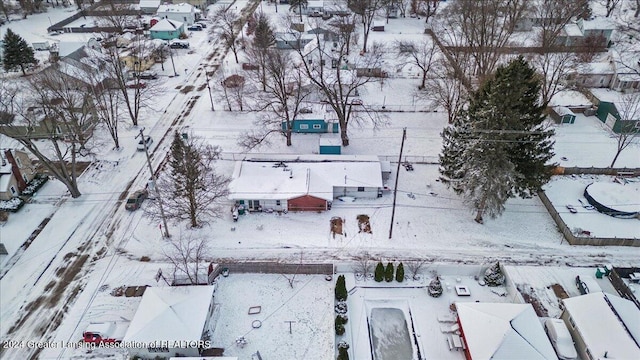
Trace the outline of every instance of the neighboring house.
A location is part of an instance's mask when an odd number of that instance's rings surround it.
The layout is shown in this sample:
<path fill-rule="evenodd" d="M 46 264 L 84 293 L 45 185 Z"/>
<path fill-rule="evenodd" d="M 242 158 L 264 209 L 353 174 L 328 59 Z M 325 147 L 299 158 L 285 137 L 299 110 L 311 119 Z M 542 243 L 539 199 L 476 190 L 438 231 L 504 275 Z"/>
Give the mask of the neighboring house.
<path fill-rule="evenodd" d="M 322 16 L 325 10 L 324 1 L 307 1 L 306 6 L 304 4 L 300 9 L 298 6 L 294 6 L 291 11 L 297 14 L 301 10 L 302 15 L 311 15 Z"/>
<path fill-rule="evenodd" d="M 613 359 L 640 359 L 640 311 L 633 302 L 614 295 L 601 292 L 596 292 L 584 295 L 562 299 L 563 311 L 561 317 L 565 322 L 573 338 L 580 357 L 587 360 L 608 358 Z"/>
<path fill-rule="evenodd" d="M 560 46 L 586 46 L 598 48 L 603 48 L 607 47 L 611 39 L 615 26 L 612 22 L 605 18 L 599 18 L 592 20 L 588 20 L 580 19 L 575 23 L 566 24 L 563 29 L 556 39 L 556 44 Z"/>
<path fill-rule="evenodd" d="M 139 3 L 139 8 L 142 13 L 148 15 L 155 14 L 161 3 L 161 0 L 140 0 Z"/>
<path fill-rule="evenodd" d="M 339 124 L 336 122 L 328 122 L 323 119 L 294 119 L 292 123 L 292 132 L 297 133 L 339 133 Z M 282 132 L 287 130 L 287 124 L 284 120 L 281 124 L 282 128 Z"/>
<path fill-rule="evenodd" d="M 574 124 L 576 116 L 569 108 L 562 106 L 557 106 L 549 109 L 549 115 L 556 123 L 561 124 Z"/>
<path fill-rule="evenodd" d="M 615 76 L 615 67 L 613 61 L 603 61 L 601 62 L 595 62 L 583 64 L 574 70 L 567 74 L 566 83 L 570 86 L 574 86 L 586 88 L 609 88 Z"/>
<path fill-rule="evenodd" d="M 319 27 L 317 27 L 307 31 L 307 34 L 316 35 L 320 35 L 317 37 L 326 42 L 336 42 L 340 40 L 340 35 L 337 33 L 333 31 Z"/>
<path fill-rule="evenodd" d="M 634 118 L 629 119 L 622 116 L 629 112 L 624 110 L 624 106 L 621 101 L 622 94 L 618 92 L 606 89 L 590 89 L 591 95 L 593 96 L 594 104 L 597 105 L 597 117 L 608 127 L 612 129 L 614 133 L 629 132 L 636 132 L 640 131 L 640 114 L 636 113 Z"/>
<path fill-rule="evenodd" d="M 90 91 L 107 89 L 116 87 L 117 81 L 109 76 L 108 63 L 105 57 L 99 50 L 95 50 L 88 45 L 84 45 L 69 53 L 59 51 L 55 57 L 57 59 L 51 66 L 43 71 L 55 71 L 65 78 L 65 83 L 74 88 Z"/>
<path fill-rule="evenodd" d="M 180 38 L 181 35 L 185 33 L 185 27 L 183 22 L 178 21 L 165 18 L 159 21 L 149 29 L 151 39 L 155 39 L 170 40 Z"/>
<path fill-rule="evenodd" d="M 2 131 L 10 137 L 25 136 L 35 139 L 50 139 L 53 135 L 65 141 L 72 137 L 77 139 L 77 133 L 75 129 L 71 130 L 64 126 L 60 126 L 61 120 L 45 116 L 44 110 L 39 107 L 31 107 L 27 109 L 27 117 L 33 122 L 30 124 L 24 124 L 19 121 L 14 124 L 15 119 L 3 122 L 1 126 L 6 126 Z M 84 95 L 79 97 L 79 101 L 74 109 L 64 109 L 65 113 L 73 112 L 74 115 L 80 123 L 79 125 L 85 139 L 90 138 L 99 121 L 91 93 L 85 91 L 81 89 L 77 91 Z M 63 101 L 59 98 L 51 99 L 51 105 L 55 106 Z M 70 137 L 70 131 L 74 132 Z M 54 116 L 60 116 L 55 113 Z"/>
<path fill-rule="evenodd" d="M 164 4 L 159 6 L 156 13 L 158 17 L 183 23 L 188 26 L 194 24 L 195 21 L 199 20 L 200 16 L 200 11 L 190 4 L 186 3 L 182 3 L 178 4 Z"/>
<path fill-rule="evenodd" d="M 14 149 L 5 149 L 0 152 L 1 161 L 0 168 L 0 200 L 9 200 L 20 195 L 22 191 L 26 188 L 28 183 L 33 179 L 36 173 L 35 168 L 32 164 L 31 160 L 26 152 Z"/>
<path fill-rule="evenodd" d="M 585 38 L 591 37 L 598 40 L 595 42 L 590 42 L 590 44 L 594 46 L 598 46 L 607 47 L 611 39 L 612 34 L 616 27 L 614 23 L 607 18 L 600 17 L 590 20 L 578 19 L 577 24 L 582 33 Z"/>
<path fill-rule="evenodd" d="M 174 287 L 147 287 L 135 314 L 123 339 L 123 343 L 145 344 L 145 347 L 128 347 L 129 353 L 132 358 L 138 357 L 146 359 L 177 357 L 198 357 L 203 349 L 196 345 L 201 341 L 210 341 L 209 335 L 213 330 L 212 318 L 214 307 L 213 297 L 215 286 L 178 286 Z"/>
<path fill-rule="evenodd" d="M 523 360 L 528 359 L 550 360 L 558 358 L 531 304 L 495 303 L 457 302 L 455 304 L 458 317 L 458 324 L 463 343 L 464 354 L 467 360 L 476 359 L 508 360 L 517 359 Z"/>
<path fill-rule="evenodd" d="M 313 35 L 287 32 L 285 33 L 279 32 L 275 34 L 276 42 L 276 49 L 284 49 L 288 50 L 293 49 L 299 49 L 303 48 L 316 37 Z"/>
<path fill-rule="evenodd" d="M 380 160 L 375 156 L 311 155 L 285 155 L 274 157 L 256 157 L 237 162 L 229 188 L 229 198 L 250 211 L 322 211 L 329 210 L 333 199 L 343 196 L 350 196 L 356 198 L 375 198 L 381 196 L 383 184 Z"/>

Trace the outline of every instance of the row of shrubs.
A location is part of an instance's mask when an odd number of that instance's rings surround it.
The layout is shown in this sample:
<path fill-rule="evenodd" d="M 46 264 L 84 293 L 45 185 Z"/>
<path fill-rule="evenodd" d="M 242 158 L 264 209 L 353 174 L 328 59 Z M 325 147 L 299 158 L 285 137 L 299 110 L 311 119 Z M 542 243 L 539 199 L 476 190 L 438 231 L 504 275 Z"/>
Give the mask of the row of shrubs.
<path fill-rule="evenodd" d="M 338 302 L 335 306 L 336 317 L 335 318 L 335 329 L 336 335 L 340 336 L 345 333 L 345 325 L 348 321 L 348 317 L 347 312 L 348 310 L 346 301 L 348 296 L 344 275 L 339 275 L 336 281 L 335 293 L 335 297 Z M 344 340 L 337 343 L 338 353 L 337 360 L 349 360 L 349 353 L 348 355 L 349 344 Z"/>
<path fill-rule="evenodd" d="M 377 263 L 374 274 L 374 279 L 376 282 L 380 282 L 384 281 L 389 282 L 393 281 L 394 277 L 394 267 L 393 263 L 389 262 L 387 263 L 386 268 L 381 261 Z M 403 263 L 401 261 L 395 270 L 395 280 L 398 282 L 403 282 L 405 275 Z"/>

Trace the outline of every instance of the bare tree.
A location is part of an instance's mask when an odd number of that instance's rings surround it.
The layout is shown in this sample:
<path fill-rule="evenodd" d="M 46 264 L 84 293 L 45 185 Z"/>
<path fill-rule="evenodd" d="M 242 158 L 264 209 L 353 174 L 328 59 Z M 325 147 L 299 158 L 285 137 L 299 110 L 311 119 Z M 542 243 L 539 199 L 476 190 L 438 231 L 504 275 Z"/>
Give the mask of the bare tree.
<path fill-rule="evenodd" d="M 204 144 L 190 136 L 186 139 L 176 132 L 172 143 L 169 163 L 171 168 L 171 173 L 160 177 L 157 185 L 167 206 L 163 207 L 167 217 L 177 221 L 188 220 L 191 227 L 199 227 L 213 218 L 218 218 L 222 216 L 221 200 L 228 194 L 228 188 L 229 178 L 216 172 L 213 165 L 220 152 L 219 148 Z M 152 202 L 145 210 L 154 218 L 161 216 L 159 205 Z"/>
<path fill-rule="evenodd" d="M 541 90 L 542 104 L 546 106 L 556 94 L 562 90 L 561 83 L 566 77 L 570 71 L 576 67 L 577 61 L 575 54 L 570 52 L 547 52 L 540 55 L 534 55 L 531 62 L 537 69 L 540 73 L 541 85 Z"/>
<path fill-rule="evenodd" d="M 367 277 L 372 271 L 374 260 L 367 251 L 361 255 L 355 256 L 356 264 L 353 268 L 354 272 L 362 274 L 365 281 L 366 281 Z"/>
<path fill-rule="evenodd" d="M 540 34 L 541 38 L 540 43 L 542 47 L 547 48 L 554 47 L 557 38 L 563 30 L 565 26 L 571 22 L 573 18 L 579 16 L 584 10 L 585 3 L 589 0 L 541 0 L 537 5 L 531 7 L 530 11 L 535 20 L 535 25 L 539 27 L 541 31 Z"/>
<path fill-rule="evenodd" d="M 428 23 L 430 18 L 436 14 L 438 9 L 441 2 L 440 0 L 412 0 L 411 4 L 412 8 L 412 12 L 420 16 L 425 16 L 425 23 Z"/>
<path fill-rule="evenodd" d="M 424 89 L 426 84 L 427 76 L 436 60 L 439 53 L 437 45 L 429 38 L 423 38 L 423 40 L 419 42 L 413 41 L 396 41 L 395 46 L 400 58 L 404 59 L 404 64 L 411 64 L 416 66 L 422 71 L 421 83 L 418 89 Z"/>
<path fill-rule="evenodd" d="M 600 0 L 600 2 L 604 7 L 605 5 L 606 13 L 606 17 L 610 17 L 616 8 L 621 2 L 621 0 Z"/>
<path fill-rule="evenodd" d="M 618 135 L 616 133 L 617 147 L 615 155 L 609 167 L 613 168 L 621 152 L 626 149 L 629 145 L 633 143 L 640 133 L 640 130 L 638 120 L 640 117 L 640 94 L 639 92 L 622 95 L 617 105 L 619 106 L 618 111 L 622 125 L 620 126 Z"/>
<path fill-rule="evenodd" d="M 202 283 L 202 281 L 207 279 L 206 271 L 207 267 L 207 259 L 211 257 L 211 251 L 209 246 L 204 238 L 194 238 L 190 236 L 186 237 L 181 236 L 177 238 L 171 238 L 166 248 L 162 250 L 165 257 L 173 266 L 174 281 L 178 278 L 178 274 L 185 276 L 188 281 L 194 285 Z"/>
<path fill-rule="evenodd" d="M 352 0 L 348 2 L 349 8 L 359 17 L 363 28 L 363 42 L 362 53 L 367 53 L 368 38 L 374 21 L 378 12 L 388 5 L 388 0 Z"/>
<path fill-rule="evenodd" d="M 265 51 L 259 48 L 258 52 L 265 54 L 259 71 L 264 72 L 265 76 L 263 84 L 264 92 L 255 92 L 253 110 L 261 114 L 256 121 L 256 130 L 245 134 L 240 139 L 240 145 L 246 149 L 252 149 L 268 141 L 268 137 L 273 134 L 281 134 L 285 137 L 287 146 L 292 146 L 292 138 L 293 122 L 300 113 L 305 100 L 310 94 L 309 86 L 305 86 L 305 79 L 301 70 L 296 68 L 290 54 L 273 48 Z"/>
<path fill-rule="evenodd" d="M 468 90 L 460 79 L 455 76 L 452 68 L 452 64 L 443 59 L 440 59 L 429 74 L 424 91 L 420 91 L 415 95 L 430 102 L 434 105 L 440 106 L 447 111 L 448 119 L 448 123 L 452 124 L 454 120 L 466 104 L 469 96 Z"/>
<path fill-rule="evenodd" d="M 486 0 L 482 1 L 470 0 L 458 0 L 446 8 L 447 12 L 444 17 L 444 22 L 440 26 L 437 32 L 443 45 L 450 48 L 452 52 L 467 52 L 473 61 L 472 68 L 468 69 L 458 65 L 463 71 L 468 71 L 467 77 L 471 78 L 475 76 L 481 79 L 490 74 L 495 70 L 503 50 L 514 31 L 516 23 L 520 21 L 527 8 L 527 0 Z M 456 60 L 458 57 L 449 57 L 450 60 Z"/>
<path fill-rule="evenodd" d="M 382 72 L 382 63 L 384 48 L 381 44 L 374 43 L 369 52 L 360 56 L 350 57 L 346 55 L 347 44 L 344 37 L 335 42 L 326 42 L 317 34 L 312 48 L 308 47 L 295 49 L 299 56 L 298 65 L 308 79 L 317 89 L 323 101 L 333 110 L 340 126 L 340 134 L 343 146 L 349 146 L 348 127 L 351 121 L 358 123 L 368 119 L 376 126 L 382 124 L 386 118 L 382 113 L 373 110 L 372 106 L 365 104 L 356 105 L 351 101 L 367 83 L 381 80 L 385 76 Z"/>
<path fill-rule="evenodd" d="M 424 266 L 427 262 L 426 258 L 421 260 L 408 261 L 407 260 L 406 265 L 410 272 L 413 280 L 418 280 L 418 275 Z"/>
<path fill-rule="evenodd" d="M 219 6 L 213 11 L 212 18 L 214 25 L 210 28 L 211 35 L 219 37 L 222 40 L 226 47 L 232 50 L 236 63 L 239 63 L 238 52 L 241 46 L 237 40 L 237 36 L 244 25 L 240 16 L 235 10 L 229 9 L 223 6 Z"/>
<path fill-rule="evenodd" d="M 57 179 L 66 186 L 72 197 L 76 198 L 81 195 L 76 181 L 79 175 L 77 164 L 78 157 L 87 155 L 91 152 L 90 143 L 96 122 L 95 107 L 89 93 L 69 87 L 65 77 L 55 71 L 43 71 L 29 79 L 27 87 L 12 98 L 13 102 L 11 109 L 17 117 L 14 121 L 0 126 L 1 133 L 18 141 L 39 160 L 42 165 Z M 39 138 L 48 141 L 48 147 L 38 142 Z M 3 99 L 9 99 L 11 95 L 4 95 Z"/>

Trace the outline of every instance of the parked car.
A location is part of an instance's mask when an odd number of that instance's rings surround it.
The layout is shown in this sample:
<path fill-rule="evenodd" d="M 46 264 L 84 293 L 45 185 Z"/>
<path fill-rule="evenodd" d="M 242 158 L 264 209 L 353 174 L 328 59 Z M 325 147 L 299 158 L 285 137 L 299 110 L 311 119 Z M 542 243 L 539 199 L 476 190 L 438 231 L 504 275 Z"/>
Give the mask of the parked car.
<path fill-rule="evenodd" d="M 54 30 L 47 33 L 51 36 L 55 36 L 60 35 L 64 33 L 64 31 L 60 30 Z"/>
<path fill-rule="evenodd" d="M 320 11 L 315 10 L 308 14 L 310 15 L 307 16 L 312 17 L 322 17 L 323 15 L 324 14 Z"/>
<path fill-rule="evenodd" d="M 301 108 L 300 110 L 300 114 L 311 114 L 313 112 L 311 108 Z"/>
<path fill-rule="evenodd" d="M 203 28 L 207 28 L 207 22 L 203 20 L 200 20 L 195 23 L 199 25 Z"/>
<path fill-rule="evenodd" d="M 357 99 L 352 99 L 351 102 L 352 105 L 363 105 L 363 101 L 360 99 L 359 99 L 355 98 Z"/>
<path fill-rule="evenodd" d="M 131 81 L 126 84 L 126 87 L 131 89 L 135 89 L 146 88 L 146 83 L 138 81 Z"/>
<path fill-rule="evenodd" d="M 139 78 L 142 79 L 149 80 L 153 80 L 158 78 L 158 76 L 157 72 L 153 71 L 145 71 L 141 73 L 140 72 Z"/>
<path fill-rule="evenodd" d="M 203 29 L 202 25 L 196 23 L 196 24 L 191 25 L 187 27 L 187 30 L 192 31 L 202 31 Z"/>
<path fill-rule="evenodd" d="M 144 136 L 144 141 L 143 139 L 139 140 L 137 147 L 137 150 L 142 151 L 146 150 L 145 149 L 145 142 L 147 149 L 153 142 L 153 141 L 151 137 L 147 135 L 148 136 Z"/>
<path fill-rule="evenodd" d="M 183 41 L 177 40 L 179 41 L 174 41 L 170 43 L 169 47 L 173 49 L 185 49 L 189 48 L 189 43 L 185 41 Z"/>
<path fill-rule="evenodd" d="M 544 326 L 548 336 L 560 360 L 568 360 L 577 359 L 578 357 L 572 337 L 564 321 L 560 319 L 550 318 L 545 321 Z"/>
<path fill-rule="evenodd" d="M 127 200 L 126 204 L 125 205 L 125 209 L 130 211 L 134 211 L 140 208 L 142 206 L 141 205 L 148 196 L 148 191 L 145 189 L 141 190 L 138 190 L 131 194 Z"/>

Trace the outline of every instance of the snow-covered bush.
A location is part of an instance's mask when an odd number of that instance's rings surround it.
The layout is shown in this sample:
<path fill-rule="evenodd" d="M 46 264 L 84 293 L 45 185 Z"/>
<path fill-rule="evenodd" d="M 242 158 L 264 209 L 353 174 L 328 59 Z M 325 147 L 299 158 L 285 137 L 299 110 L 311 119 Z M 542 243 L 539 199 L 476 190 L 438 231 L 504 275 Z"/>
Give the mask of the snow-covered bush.
<path fill-rule="evenodd" d="M 41 174 L 36 174 L 32 180 L 27 185 L 27 186 L 21 193 L 21 195 L 26 196 L 33 196 L 36 192 L 38 190 L 49 180 L 48 176 Z"/>
<path fill-rule="evenodd" d="M 428 291 L 429 295 L 433 297 L 437 297 L 441 296 L 443 292 L 443 288 L 438 276 L 436 276 L 436 278 L 431 281 L 428 287 Z"/>
<path fill-rule="evenodd" d="M 337 344 L 337 348 L 340 349 L 344 349 L 346 350 L 350 348 L 350 346 L 346 341 L 342 340 Z"/>
<path fill-rule="evenodd" d="M 344 302 L 339 302 L 339 303 L 335 305 L 335 312 L 338 314 L 346 314 L 347 312 L 347 304 Z"/>
<path fill-rule="evenodd" d="M 503 285 L 505 281 L 505 277 L 499 265 L 499 261 L 494 264 L 485 271 L 484 279 L 485 283 L 489 286 L 499 286 Z"/>
<path fill-rule="evenodd" d="M 25 202 L 22 199 L 18 198 L 12 198 L 12 199 L 4 201 L 0 201 L 0 211 L 3 211 L 16 212 L 23 206 Z"/>

